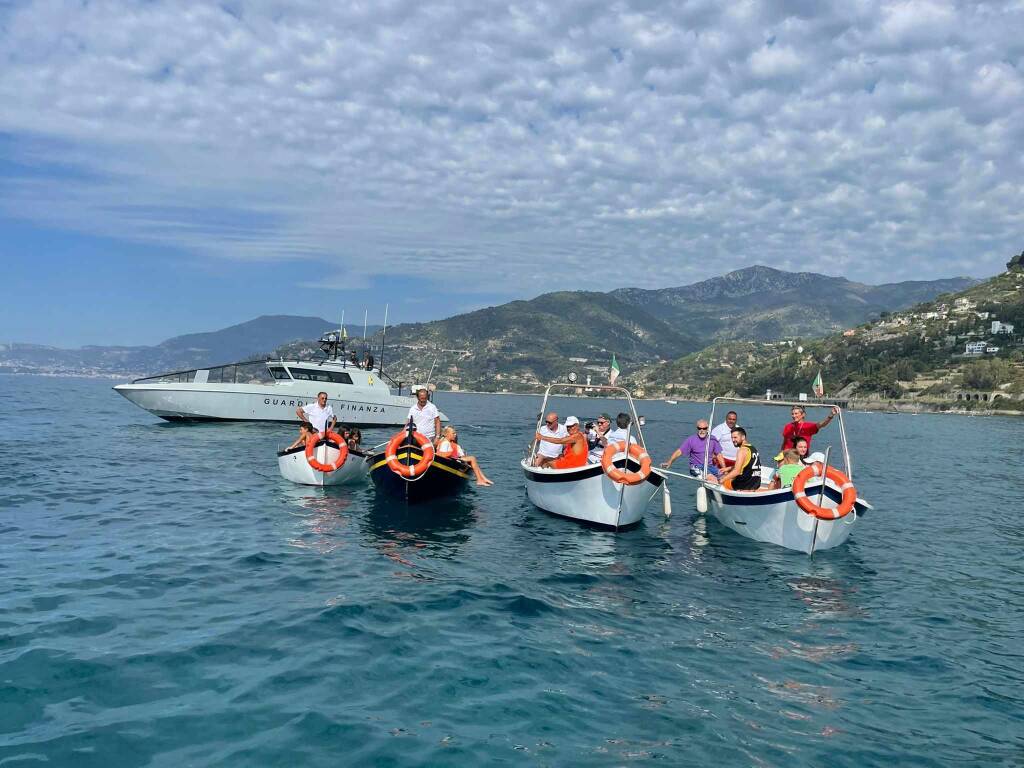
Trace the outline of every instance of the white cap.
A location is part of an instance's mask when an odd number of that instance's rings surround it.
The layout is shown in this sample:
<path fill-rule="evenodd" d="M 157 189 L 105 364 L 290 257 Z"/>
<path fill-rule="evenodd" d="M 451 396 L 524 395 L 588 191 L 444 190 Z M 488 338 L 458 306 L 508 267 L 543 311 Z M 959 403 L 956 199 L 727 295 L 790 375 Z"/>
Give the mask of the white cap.
<path fill-rule="evenodd" d="M 577 417 L 573 416 L 570 416 L 565 419 L 564 426 L 568 427 L 572 425 L 579 425 L 579 421 Z"/>
<path fill-rule="evenodd" d="M 813 463 L 824 463 L 825 459 L 825 454 L 820 452 L 815 452 L 808 455 L 806 461 Z"/>

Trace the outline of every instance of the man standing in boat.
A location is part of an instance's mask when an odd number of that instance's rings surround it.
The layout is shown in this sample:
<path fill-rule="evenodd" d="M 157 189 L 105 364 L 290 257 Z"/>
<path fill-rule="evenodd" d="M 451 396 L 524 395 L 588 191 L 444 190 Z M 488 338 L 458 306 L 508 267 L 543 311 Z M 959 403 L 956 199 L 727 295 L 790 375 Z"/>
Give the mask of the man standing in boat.
<path fill-rule="evenodd" d="M 317 402 L 298 407 L 295 412 L 301 422 L 310 422 L 319 433 L 327 431 L 329 424 L 332 431 L 336 424 L 336 417 L 331 406 L 327 404 L 328 394 L 322 391 L 317 394 Z"/>
<path fill-rule="evenodd" d="M 809 446 L 813 436 L 829 424 L 838 413 L 838 408 L 833 407 L 830 414 L 819 423 L 805 421 L 806 414 L 805 407 L 798 405 L 794 405 L 791 411 L 792 421 L 784 426 L 782 433 L 783 439 L 780 453 L 795 447 L 796 440 L 802 437 L 806 439 Z"/>
<path fill-rule="evenodd" d="M 418 432 L 433 442 L 439 438 L 441 433 L 441 422 L 438 408 L 428 399 L 428 391 L 426 387 L 420 387 L 417 391 L 417 402 L 409 410 L 407 418 L 412 420 Z"/>
<path fill-rule="evenodd" d="M 711 436 L 717 440 L 721 448 L 722 466 L 725 470 L 734 465 L 737 453 L 737 449 L 733 444 L 731 438 L 731 432 L 737 426 L 738 416 L 736 411 L 729 411 L 726 415 L 724 421 L 716 426 L 711 431 Z"/>

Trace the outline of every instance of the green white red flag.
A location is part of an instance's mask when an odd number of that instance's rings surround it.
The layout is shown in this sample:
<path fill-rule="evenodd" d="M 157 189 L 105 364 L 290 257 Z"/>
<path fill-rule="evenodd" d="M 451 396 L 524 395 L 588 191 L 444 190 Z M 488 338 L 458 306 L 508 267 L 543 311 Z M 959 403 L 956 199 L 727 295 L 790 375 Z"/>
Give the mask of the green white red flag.
<path fill-rule="evenodd" d="M 609 384 L 614 385 L 619 375 L 620 371 L 619 367 L 616 360 L 614 353 L 613 354 L 611 364 L 609 372 Z"/>
<path fill-rule="evenodd" d="M 824 388 L 820 368 L 812 384 L 812 391 L 815 397 L 820 398 L 824 396 Z"/>

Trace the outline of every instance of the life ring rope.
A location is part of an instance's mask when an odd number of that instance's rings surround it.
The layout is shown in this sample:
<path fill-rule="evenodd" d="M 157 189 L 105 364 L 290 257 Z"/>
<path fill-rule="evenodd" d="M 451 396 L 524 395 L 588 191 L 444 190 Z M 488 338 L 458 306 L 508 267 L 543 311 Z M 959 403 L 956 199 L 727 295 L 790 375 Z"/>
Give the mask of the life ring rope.
<path fill-rule="evenodd" d="M 415 465 L 405 464 L 398 461 L 397 452 L 408 434 L 407 430 L 402 430 L 392 437 L 385 450 L 385 459 L 389 468 L 394 472 L 402 477 L 411 479 L 423 475 L 432 462 L 435 454 L 433 443 L 419 432 L 412 432 L 412 437 L 421 451 L 422 457 Z"/>
<path fill-rule="evenodd" d="M 841 500 L 837 507 L 833 508 L 824 507 L 812 501 L 805 491 L 806 484 L 812 477 L 821 477 L 824 467 L 819 461 L 801 470 L 794 480 L 792 486 L 794 498 L 801 510 L 819 519 L 829 521 L 846 517 L 854 508 L 857 497 L 856 488 L 846 475 L 834 467 L 828 467 L 824 474 L 826 479 L 831 481 L 838 487 L 842 494 Z"/>
<path fill-rule="evenodd" d="M 337 470 L 346 462 L 349 453 L 349 449 L 347 444 L 340 435 L 328 430 L 317 435 L 311 435 L 307 438 L 305 446 L 305 455 L 308 463 L 315 470 L 322 472 L 329 473 Z M 322 441 L 329 441 L 337 443 L 339 454 L 333 463 L 323 463 L 316 458 L 315 450 Z"/>
<path fill-rule="evenodd" d="M 646 450 L 636 443 L 629 444 L 627 453 L 627 444 L 623 441 L 608 443 L 602 454 L 601 465 L 604 472 L 613 482 L 635 485 L 644 482 L 651 473 L 652 461 Z M 620 469 L 614 465 L 615 456 L 621 453 L 626 453 L 640 464 L 639 472 L 628 471 L 628 458 L 627 461 L 627 469 Z"/>

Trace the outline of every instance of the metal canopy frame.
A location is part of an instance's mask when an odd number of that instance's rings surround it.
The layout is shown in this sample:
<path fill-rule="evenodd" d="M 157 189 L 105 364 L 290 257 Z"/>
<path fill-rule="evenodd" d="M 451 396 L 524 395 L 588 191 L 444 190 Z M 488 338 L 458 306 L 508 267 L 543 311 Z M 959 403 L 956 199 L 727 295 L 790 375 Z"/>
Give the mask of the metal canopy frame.
<path fill-rule="evenodd" d="M 834 408 L 838 410 L 840 436 L 842 447 L 845 473 L 851 482 L 853 481 L 853 471 L 849 452 L 842 407 L 837 403 L 831 403 L 817 400 L 813 402 L 804 401 L 768 400 L 753 398 L 727 397 L 715 397 L 712 401 L 712 407 L 709 419 L 709 430 L 714 427 L 715 411 L 719 403 L 726 404 L 744 404 L 771 407 L 786 407 L 790 408 L 797 406 L 805 409 L 816 408 L 830 409 Z M 706 478 L 707 473 L 710 447 L 710 439 L 705 449 L 703 472 Z M 709 487 L 706 481 L 702 480 L 702 484 Z"/>
<path fill-rule="evenodd" d="M 639 420 L 631 394 L 628 390 L 622 387 L 607 385 L 586 385 L 578 383 L 559 383 L 550 383 L 545 390 L 541 409 L 535 431 L 539 431 L 545 414 L 552 390 L 561 388 L 574 390 L 581 389 L 585 391 L 598 391 L 614 393 L 626 400 L 628 404 L 632 421 L 632 426 L 635 426 L 639 445 L 646 450 L 646 446 Z M 532 465 L 538 446 L 538 441 L 534 437 L 529 457 L 529 464 Z M 578 399 L 585 399 L 583 396 Z"/>

